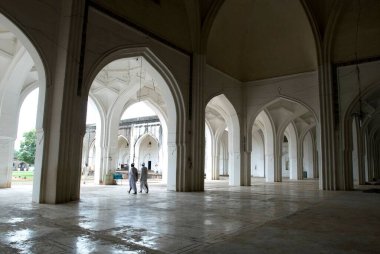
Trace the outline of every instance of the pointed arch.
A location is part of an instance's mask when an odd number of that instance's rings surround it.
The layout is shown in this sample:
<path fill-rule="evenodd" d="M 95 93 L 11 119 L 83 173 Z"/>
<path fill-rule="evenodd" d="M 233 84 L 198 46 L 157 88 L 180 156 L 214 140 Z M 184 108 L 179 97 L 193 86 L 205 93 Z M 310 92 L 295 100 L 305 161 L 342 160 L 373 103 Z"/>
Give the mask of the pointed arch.
<path fill-rule="evenodd" d="M 141 165 L 143 162 L 146 163 L 151 159 L 154 163 L 155 164 L 159 163 L 159 140 L 154 135 L 154 134 L 147 132 L 142 135 L 137 139 L 135 144 L 134 145 L 135 155 L 134 153 L 133 161 L 137 166 Z M 149 141 L 149 142 L 152 149 L 148 154 L 144 153 L 142 153 L 142 144 L 148 139 L 153 139 L 154 144 Z M 148 158 L 145 156 L 149 155 L 149 157 Z"/>
<path fill-rule="evenodd" d="M 228 139 L 229 163 L 229 185 L 235 185 L 240 186 L 241 182 L 240 175 L 241 177 L 241 166 L 240 159 L 241 161 L 240 148 L 240 129 L 239 118 L 236 111 L 234 107 L 224 94 L 219 94 L 221 95 L 216 96 L 209 101 L 206 106 L 211 108 L 218 112 L 223 118 L 225 121 L 229 132 Z"/>
<path fill-rule="evenodd" d="M 149 48 L 145 47 L 131 48 L 119 47 L 111 50 L 97 60 L 92 66 L 85 79 L 84 91 L 88 94 L 91 85 L 97 74 L 108 64 L 118 59 L 136 57 L 143 57 L 145 63 L 144 68 L 162 88 L 162 95 L 167 107 L 167 117 L 171 120 L 167 122 L 168 133 L 167 137 L 168 151 L 168 172 L 166 177 L 167 181 L 167 189 L 172 190 L 183 191 L 182 179 L 184 176 L 184 171 L 187 161 L 185 157 L 186 119 L 185 103 L 182 96 L 178 83 L 170 71 L 165 65 Z M 113 106 L 109 116 L 110 120 L 109 126 L 116 126 L 125 102 L 121 97 Z M 134 91 L 126 91 L 125 95 Z"/>
<path fill-rule="evenodd" d="M 36 136 L 38 141 L 36 145 L 36 150 L 34 166 L 34 174 L 32 200 L 35 202 L 40 203 L 43 198 L 44 193 L 42 184 L 46 181 L 47 170 L 45 169 L 44 164 L 46 160 L 44 160 L 45 152 L 45 145 L 46 139 L 44 139 L 44 120 L 46 85 L 48 72 L 42 56 L 36 46 L 18 26 L 0 12 L 0 23 L 9 31 L 14 34 L 16 38 L 20 41 L 25 51 L 24 57 L 26 54 L 30 59 L 37 72 L 38 78 L 39 97 L 37 106 L 36 129 Z M 1 158 L 0 164 L 0 187 L 10 187 L 10 178 L 11 174 L 7 173 L 5 174 L 1 171 L 9 171 L 11 168 L 13 157 L 13 153 L 14 137 L 10 137 L 5 140 L 0 140 L 3 146 L 9 146 L 11 154 L 9 154 L 8 161 L 4 165 L 1 161 L 5 158 Z M 16 113 L 13 120 L 17 125 L 18 119 L 19 103 L 18 100 L 14 106 Z M 0 84 L 0 103 L 4 105 L 3 100 L 9 96 L 2 93 Z M 6 122 L 0 119 L 0 130 L 3 129 L 2 123 Z M 10 71 L 8 77 L 14 76 Z M 22 92 L 18 90 L 18 95 L 21 96 Z M 12 96 L 13 100 L 15 99 L 13 94 Z M 14 68 L 13 71 L 19 68 Z M 30 68 L 25 70 L 30 71 Z M 22 95 L 21 100 L 24 99 Z M 6 136 L 1 134 L 0 134 L 0 136 Z M 18 51 L 21 52 L 22 48 Z"/>
<path fill-rule="evenodd" d="M 251 175 L 254 177 L 265 177 L 265 140 L 263 131 L 264 127 L 260 122 L 252 131 L 252 142 L 251 163 Z"/>
<path fill-rule="evenodd" d="M 360 105 L 361 101 L 365 101 L 372 96 L 376 96 L 380 90 L 380 83 L 376 81 L 367 86 L 362 92 L 354 97 L 348 107 L 343 117 L 343 127 L 341 131 L 342 132 L 344 153 L 342 169 L 342 173 L 343 189 L 353 189 L 355 180 L 360 184 L 364 184 L 366 179 L 376 178 L 380 176 L 380 170 L 377 169 L 374 158 L 378 157 L 374 153 L 376 141 L 376 134 L 380 133 L 380 129 L 375 123 L 376 128 L 370 128 L 371 122 L 378 122 L 378 116 L 380 111 L 379 107 L 372 109 L 372 112 L 357 112 Z M 365 143 L 366 135 L 368 135 L 368 144 Z M 366 147 L 369 154 L 365 155 Z M 356 147 L 359 151 L 354 151 Z M 355 155 L 353 152 L 357 154 L 355 159 Z"/>
<path fill-rule="evenodd" d="M 273 122 L 270 115 L 266 110 L 263 110 L 258 114 L 257 119 L 258 123 L 257 126 L 262 130 L 264 137 L 264 147 L 265 159 L 264 163 L 265 167 L 265 177 L 267 182 L 273 182 L 274 180 L 274 161 L 275 137 L 275 131 Z"/>

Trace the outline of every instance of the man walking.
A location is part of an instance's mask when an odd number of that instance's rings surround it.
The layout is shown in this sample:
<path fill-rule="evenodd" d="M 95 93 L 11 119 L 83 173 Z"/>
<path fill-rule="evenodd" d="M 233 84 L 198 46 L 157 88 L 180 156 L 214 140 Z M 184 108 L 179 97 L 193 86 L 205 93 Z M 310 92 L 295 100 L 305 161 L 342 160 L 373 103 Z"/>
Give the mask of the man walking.
<path fill-rule="evenodd" d="M 148 188 L 147 180 L 148 176 L 148 170 L 146 166 L 145 168 L 145 163 L 142 163 L 141 173 L 140 180 L 140 192 L 141 194 L 144 187 L 146 189 L 146 193 L 148 193 L 149 189 Z"/>
<path fill-rule="evenodd" d="M 132 194 L 137 194 L 137 190 L 136 183 L 138 179 L 138 174 L 137 170 L 134 166 L 134 162 L 133 164 L 132 162 L 131 167 L 129 171 L 129 183 L 130 187 L 129 194 L 132 189 L 133 189 L 134 193 Z"/>

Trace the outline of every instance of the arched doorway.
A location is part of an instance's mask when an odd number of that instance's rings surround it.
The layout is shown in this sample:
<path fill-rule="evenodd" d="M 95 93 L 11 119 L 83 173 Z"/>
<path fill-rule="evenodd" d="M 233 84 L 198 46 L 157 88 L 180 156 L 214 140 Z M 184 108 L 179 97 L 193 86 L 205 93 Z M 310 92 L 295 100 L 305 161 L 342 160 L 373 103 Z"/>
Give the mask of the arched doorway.
<path fill-rule="evenodd" d="M 1 69 L 0 76 L 0 103 L 1 107 L 0 114 L 0 187 L 11 187 L 14 153 L 14 146 L 17 134 L 18 125 L 25 123 L 19 121 L 19 115 L 21 106 L 25 98 L 34 90 L 38 87 L 38 102 L 36 102 L 37 112 L 35 124 L 36 142 L 33 176 L 33 193 L 32 197 L 34 202 L 39 202 L 40 198 L 41 177 L 43 149 L 43 119 L 46 84 L 45 70 L 41 59 L 35 47 L 21 30 L 0 13 L 0 28 L 4 36 L 2 38 L 0 60 Z"/>
<path fill-rule="evenodd" d="M 344 118 L 344 129 L 341 130 L 342 141 L 342 146 L 344 149 L 343 164 L 344 186 L 345 189 L 352 189 L 367 183 L 376 184 L 380 183 L 380 171 L 379 167 L 380 163 L 379 157 L 380 125 L 380 107 L 379 99 L 380 91 L 378 82 L 366 88 L 361 94 L 356 94 L 348 105 Z"/>
<path fill-rule="evenodd" d="M 152 136 L 155 134 L 149 133 L 143 135 L 137 140 L 135 149 L 136 151 L 136 155 L 135 160 L 137 164 L 139 167 L 144 163 L 148 169 L 149 170 L 153 170 L 154 172 L 162 174 L 162 171 L 160 158 L 159 153 L 160 155 L 160 144 L 157 138 L 158 137 Z"/>
<path fill-rule="evenodd" d="M 103 64 L 99 65 L 95 70 L 92 84 L 89 88 L 89 93 L 96 98 L 102 106 L 104 112 L 104 128 L 101 132 L 100 141 L 104 150 L 104 160 L 101 164 L 100 176 L 99 181 L 102 183 L 106 173 L 117 169 L 118 163 L 118 138 L 119 124 L 122 114 L 128 107 L 137 102 L 143 101 L 157 110 L 155 112 L 159 118 L 162 124 L 162 131 L 163 154 L 165 154 L 162 166 L 162 180 L 167 183 L 168 190 L 176 190 L 177 156 L 180 152 L 182 148 L 177 146 L 178 138 L 184 133 L 181 133 L 177 111 L 182 107 L 181 99 L 176 93 L 177 85 L 169 73 L 158 59 L 148 50 L 144 48 L 136 51 L 122 50 L 107 56 L 103 60 Z M 131 139 L 130 144 L 135 143 Z"/>
<path fill-rule="evenodd" d="M 257 126 L 254 126 L 254 129 L 252 135 L 252 146 L 251 167 L 251 176 L 254 177 L 265 177 L 265 157 L 264 134 L 261 128 Z"/>
<path fill-rule="evenodd" d="M 285 177 L 294 180 L 299 180 L 303 179 L 303 152 L 304 136 L 312 129 L 316 126 L 316 118 L 313 112 L 304 105 L 298 102 L 280 97 L 269 103 L 263 108 L 253 121 L 252 126 L 251 142 L 252 146 L 251 161 L 251 174 L 261 157 L 260 150 L 260 130 L 263 134 L 265 152 L 265 171 L 266 181 L 273 181 L 280 182 Z M 312 157 L 313 164 L 315 164 L 316 145 L 311 146 L 313 155 Z M 315 166 L 311 169 L 314 170 Z"/>
<path fill-rule="evenodd" d="M 212 144 L 211 154 L 212 162 L 212 170 L 210 179 L 215 180 L 219 179 L 220 163 L 219 154 L 218 150 L 220 149 L 223 143 L 227 143 L 228 155 L 228 167 L 229 185 L 240 185 L 240 126 L 236 111 L 225 95 L 221 94 L 211 99 L 206 106 L 205 111 L 206 122 L 207 122 L 213 135 L 211 138 Z M 226 136 L 228 140 L 224 140 Z"/>
<path fill-rule="evenodd" d="M 119 153 L 118 158 L 118 169 L 121 169 L 127 167 L 125 166 L 130 164 L 130 143 L 126 137 L 122 135 L 119 135 L 118 138 L 118 149 Z"/>
<path fill-rule="evenodd" d="M 270 182 L 274 181 L 274 140 L 275 142 L 274 133 L 274 129 L 273 124 L 268 114 L 265 110 L 262 110 L 255 119 L 252 130 L 252 146 L 251 161 L 253 161 L 253 165 L 251 162 L 251 173 L 256 171 L 255 175 L 261 177 L 265 177 L 266 182 Z M 261 145 L 260 141 L 262 141 L 262 145 Z"/>

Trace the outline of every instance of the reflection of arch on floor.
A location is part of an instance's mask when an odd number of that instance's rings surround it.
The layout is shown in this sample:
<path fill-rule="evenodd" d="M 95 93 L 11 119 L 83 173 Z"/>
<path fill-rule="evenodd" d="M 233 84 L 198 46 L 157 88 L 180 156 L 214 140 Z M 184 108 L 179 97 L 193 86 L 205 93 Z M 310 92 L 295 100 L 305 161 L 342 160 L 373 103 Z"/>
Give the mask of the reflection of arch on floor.
<path fill-rule="evenodd" d="M 228 139 L 229 167 L 228 165 L 229 173 L 229 185 L 240 185 L 241 181 L 240 177 L 241 173 L 240 162 L 240 126 L 238 117 L 236 111 L 231 103 L 224 94 L 220 95 L 216 96 L 209 101 L 206 106 L 206 119 L 207 117 L 207 112 L 213 111 L 218 113 L 223 119 L 228 131 Z M 218 141 L 223 134 L 226 128 L 219 123 L 212 127 L 215 134 L 215 140 L 214 145 L 216 148 L 219 147 Z M 213 149 L 213 161 L 215 161 L 214 165 L 219 164 L 218 154 L 219 156 L 217 149 Z M 213 166 L 213 175 L 219 175 L 219 171 L 217 166 Z M 214 117 L 217 118 L 220 117 L 214 113 Z M 211 121 L 210 123 L 211 127 L 213 124 Z"/>
<path fill-rule="evenodd" d="M 107 54 L 100 57 L 90 69 L 89 74 L 86 78 L 85 89 L 84 93 L 89 93 L 90 88 L 96 77 L 105 66 L 120 59 L 141 59 L 144 63 L 143 69 L 153 78 L 157 87 L 160 87 L 161 94 L 165 103 L 166 114 L 168 119 L 167 124 L 167 150 L 166 154 L 168 155 L 167 164 L 167 173 L 163 172 L 163 181 L 167 183 L 167 188 L 170 190 L 184 191 L 186 187 L 182 182 L 177 185 L 177 180 L 179 181 L 184 172 L 180 171 L 186 169 L 187 158 L 185 158 L 184 145 L 186 134 L 185 130 L 186 122 L 186 113 L 183 99 L 181 95 L 179 87 L 174 77 L 166 66 L 148 48 L 132 48 L 128 49 L 122 48 L 118 48 Z M 118 124 L 124 108 L 125 104 L 132 95 L 136 95 L 139 89 L 138 85 L 124 91 L 117 99 L 107 115 L 107 122 L 105 127 L 107 132 L 116 133 Z M 115 149 L 117 140 L 109 139 L 105 144 L 107 148 L 104 165 L 100 173 L 103 174 L 109 169 L 115 166 L 116 162 L 112 160 L 116 153 Z"/>
<path fill-rule="evenodd" d="M 38 202 L 43 198 L 41 195 L 41 182 L 45 174 L 42 164 L 44 140 L 43 137 L 43 123 L 44 105 L 46 89 L 46 76 L 43 62 L 39 54 L 34 46 L 23 32 L 14 24 L 0 13 L 0 23 L 3 28 L 9 32 L 12 38 L 21 42 L 17 52 L 6 61 L 10 61 L 0 84 L 0 101 L 1 107 L 0 126 L 0 142 L 3 148 L 8 147 L 0 151 L 0 187 L 10 187 L 11 183 L 11 174 L 13 158 L 13 147 L 17 132 L 19 110 L 22 102 L 29 93 L 38 87 L 39 94 L 36 124 L 37 143 L 34 170 L 33 192 L 32 197 L 34 202 Z M 24 83 L 30 72 L 34 77 L 34 82 Z M 3 116 L 7 116 L 7 120 L 1 119 Z"/>

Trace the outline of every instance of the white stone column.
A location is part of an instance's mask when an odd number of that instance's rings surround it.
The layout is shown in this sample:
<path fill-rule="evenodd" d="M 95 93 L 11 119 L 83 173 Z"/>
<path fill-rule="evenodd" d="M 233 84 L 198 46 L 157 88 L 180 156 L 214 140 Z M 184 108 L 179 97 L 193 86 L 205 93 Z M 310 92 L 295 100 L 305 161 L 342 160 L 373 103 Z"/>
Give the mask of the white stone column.
<path fill-rule="evenodd" d="M 332 51 L 333 39 L 335 35 L 335 29 L 339 19 L 339 15 L 344 6 L 344 1 L 336 1 L 334 5 L 331 6 L 331 12 L 326 30 L 323 38 L 317 37 L 320 48 L 319 71 L 319 82 L 320 120 L 319 130 L 320 138 L 320 165 L 319 163 L 320 171 L 319 177 L 320 181 L 320 188 L 326 190 L 335 190 L 339 189 L 338 183 L 339 179 L 339 173 L 336 167 L 339 156 L 336 152 L 339 149 L 336 149 L 339 144 L 337 141 L 337 133 L 335 132 L 334 113 L 333 82 L 332 67 Z"/>
<path fill-rule="evenodd" d="M 294 140 L 294 142 L 293 139 L 291 143 L 289 143 L 289 174 L 289 179 L 293 180 L 297 180 L 299 175 L 298 171 L 299 159 L 298 161 L 299 155 L 299 147 L 298 149 L 299 142 Z M 297 144 L 294 146 L 296 147 L 291 147 L 293 142 Z M 302 163 L 301 166 L 302 168 Z"/>
<path fill-rule="evenodd" d="M 282 156 L 282 143 L 283 137 L 276 134 L 274 148 L 274 156 L 273 154 L 274 160 L 274 172 L 273 176 L 274 182 L 281 182 L 282 180 L 281 164 Z"/>
<path fill-rule="evenodd" d="M 303 149 L 304 151 L 303 144 L 303 139 L 299 138 L 297 144 L 297 180 L 303 180 L 303 160 L 304 154 Z"/>
<path fill-rule="evenodd" d="M 269 142 L 266 142 L 265 153 L 265 168 L 266 182 L 275 182 L 275 164 L 276 166 L 275 157 L 276 143 L 276 139 L 274 136 L 273 141 L 273 143 L 269 144 Z"/>
<path fill-rule="evenodd" d="M 35 160 L 33 176 L 33 187 L 32 200 L 37 201 L 39 200 L 41 190 L 40 185 L 41 187 L 41 178 L 42 174 L 41 170 L 42 166 L 43 154 L 44 146 L 43 148 L 44 142 L 44 132 L 42 128 L 37 128 L 36 131 L 36 145 Z"/>
<path fill-rule="evenodd" d="M 212 170 L 211 175 L 211 180 L 219 180 L 219 155 L 220 143 L 221 141 L 217 142 L 216 137 L 215 137 L 211 139 L 212 141 L 211 147 L 212 145 L 211 158 L 212 161 L 211 166 Z"/>
<path fill-rule="evenodd" d="M 351 138 L 352 136 L 352 148 L 351 155 L 352 171 L 351 171 L 353 175 L 353 183 L 359 184 L 360 180 L 359 181 L 360 175 L 360 163 L 359 144 L 360 140 L 359 136 L 360 136 L 359 132 L 360 132 L 359 120 L 355 117 L 352 122 L 352 133 Z"/>
<path fill-rule="evenodd" d="M 177 161 L 177 147 L 176 143 L 172 142 L 169 142 L 168 145 L 168 161 L 172 162 L 170 163 L 168 163 L 168 168 L 165 172 L 164 170 L 162 176 L 163 179 L 167 179 L 167 189 L 172 191 L 176 191 L 176 175 L 174 174 L 168 174 L 168 172 L 175 172 L 176 170 L 176 163 L 172 163 Z"/>
<path fill-rule="evenodd" d="M 365 136 L 363 128 L 360 126 L 359 125 L 358 138 L 358 157 L 359 175 L 359 184 L 365 184 L 366 180 L 365 158 L 366 157 L 365 146 L 364 139 L 365 141 L 364 134 Z"/>
<path fill-rule="evenodd" d="M 206 61 L 205 56 L 200 54 L 194 53 L 192 59 L 193 72 L 192 75 L 191 95 L 190 99 L 191 107 L 190 125 L 191 130 L 189 135 L 190 141 L 189 145 L 190 153 L 188 159 L 188 164 L 184 172 L 179 173 L 179 189 L 185 191 L 204 191 L 204 175 L 205 141 L 205 105 L 203 96 L 204 68 Z"/>
<path fill-rule="evenodd" d="M 34 202 L 49 203 L 63 203 L 79 199 L 81 171 L 81 162 L 83 139 L 85 131 L 85 110 L 87 99 L 79 93 L 79 88 L 82 84 L 78 84 L 79 78 L 79 63 L 81 46 L 83 17 L 85 4 L 85 0 L 69 0 L 62 2 L 62 6 L 60 14 L 60 21 L 57 41 L 60 47 L 57 47 L 56 62 L 55 68 L 52 72 L 52 85 L 47 88 L 44 119 L 44 125 L 46 129 L 44 136 L 45 143 L 43 152 L 44 156 L 41 175 L 41 191 L 39 197 L 35 197 Z"/>
<path fill-rule="evenodd" d="M 352 155 L 353 149 L 353 122 L 352 118 L 347 118 L 341 125 L 340 134 L 341 138 L 341 142 L 339 144 L 339 154 L 341 159 L 337 169 L 338 169 L 338 190 L 353 190 L 354 186 L 353 165 L 353 159 Z"/>
<path fill-rule="evenodd" d="M 318 161 L 319 163 L 318 156 L 319 158 L 318 150 L 318 146 L 316 138 L 315 129 L 314 132 L 311 133 L 313 154 L 313 172 L 314 178 L 319 178 L 319 166 Z"/>
<path fill-rule="evenodd" d="M 14 151 L 14 144 L 15 140 L 14 138 L 4 137 L 0 137 L 0 188 L 9 188 L 11 187 L 13 159 Z"/>

